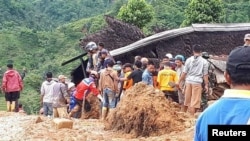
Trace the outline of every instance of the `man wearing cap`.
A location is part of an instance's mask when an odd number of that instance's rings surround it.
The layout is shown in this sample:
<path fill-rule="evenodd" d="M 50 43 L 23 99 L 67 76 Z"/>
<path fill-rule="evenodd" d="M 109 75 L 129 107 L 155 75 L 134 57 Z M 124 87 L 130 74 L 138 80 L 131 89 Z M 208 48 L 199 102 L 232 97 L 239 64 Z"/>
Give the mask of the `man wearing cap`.
<path fill-rule="evenodd" d="M 83 105 L 84 100 L 86 100 L 86 98 L 91 91 L 92 93 L 92 94 L 96 96 L 103 102 L 103 100 L 102 96 L 101 96 L 99 91 L 96 86 L 95 81 L 98 77 L 98 73 L 95 71 L 91 71 L 89 77 L 82 80 L 76 87 L 76 91 L 74 97 L 75 102 L 76 104 L 70 112 L 69 114 L 69 118 L 73 117 L 73 115 L 79 111 Z"/>
<path fill-rule="evenodd" d="M 98 42 L 98 54 L 97 52 L 98 56 L 97 54 L 98 58 L 98 64 L 97 62 L 98 66 L 98 70 L 97 70 L 98 72 L 101 68 L 102 69 L 106 67 L 104 63 L 105 63 L 105 57 L 102 56 L 103 53 L 106 54 L 107 58 L 108 58 L 114 61 L 114 59 L 111 55 L 109 51 L 105 48 L 104 43 L 100 42 L 99 44 Z"/>
<path fill-rule="evenodd" d="M 97 58 L 98 60 L 97 54 L 98 48 L 95 42 L 89 42 L 85 47 L 85 49 L 88 53 L 88 63 L 86 69 L 87 72 L 91 72 L 89 71 L 93 70 L 97 69 Z"/>
<path fill-rule="evenodd" d="M 245 42 L 244 46 L 250 46 L 250 34 L 245 34 L 244 41 Z"/>
<path fill-rule="evenodd" d="M 23 83 L 22 79 L 20 75 L 17 71 L 13 69 L 13 65 L 12 63 L 8 63 L 7 66 L 8 69 L 4 74 L 2 82 L 2 89 L 5 94 L 6 103 L 7 107 L 7 111 L 10 111 L 15 112 L 16 106 L 17 103 L 15 102 L 19 99 L 20 95 L 20 91 L 22 91 L 23 87 Z"/>
<path fill-rule="evenodd" d="M 132 73 L 131 73 L 126 77 L 118 79 L 121 81 L 126 81 L 132 79 L 132 82 L 134 86 L 135 84 L 140 82 L 142 81 L 142 77 L 143 71 L 141 70 L 142 64 L 140 61 L 136 61 L 134 64 L 134 71 L 133 69 Z"/>
<path fill-rule="evenodd" d="M 69 101 L 69 96 L 67 90 L 67 86 L 65 84 L 65 79 L 68 78 L 63 75 L 59 75 L 58 78 L 59 81 L 54 85 L 53 92 L 53 117 L 67 117 L 67 101 Z"/>
<path fill-rule="evenodd" d="M 101 59 L 103 59 L 103 65 L 102 63 L 100 69 L 105 69 L 106 68 L 109 61 L 114 61 L 108 56 L 108 52 L 104 50 L 105 51 L 101 51 Z"/>
<path fill-rule="evenodd" d="M 238 47 L 231 51 L 228 58 L 226 65 L 226 70 L 224 74 L 225 79 L 231 88 L 224 91 L 224 95 L 205 110 L 199 117 L 196 123 L 195 130 L 195 141 L 208 141 L 208 125 L 250 125 L 250 105 L 249 107 L 250 99 L 250 59 L 249 55 L 250 53 L 250 48 L 245 46 L 242 47 Z M 240 131 L 245 129 L 239 129 L 238 131 Z M 232 131 L 235 132 L 237 131 Z"/>

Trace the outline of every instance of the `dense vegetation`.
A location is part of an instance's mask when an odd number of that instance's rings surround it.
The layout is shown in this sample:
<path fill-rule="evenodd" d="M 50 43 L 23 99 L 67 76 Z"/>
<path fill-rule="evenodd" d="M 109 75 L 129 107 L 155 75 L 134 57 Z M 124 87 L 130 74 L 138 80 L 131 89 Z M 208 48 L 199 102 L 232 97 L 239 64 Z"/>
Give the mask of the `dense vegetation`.
<path fill-rule="evenodd" d="M 0 64 L 2 71 L 0 72 L 4 72 L 6 68 L 6 62 L 9 60 L 13 60 L 16 69 L 20 71 L 24 68 L 26 68 L 28 72 L 25 80 L 25 89 L 22 93 L 21 100 L 24 105 L 26 110 L 30 113 L 35 113 L 39 108 L 39 90 L 41 82 L 44 80 L 44 75 L 46 71 L 52 71 L 56 76 L 62 73 L 68 75 L 73 68 L 78 65 L 78 61 L 65 66 L 61 66 L 61 63 L 81 53 L 82 50 L 79 47 L 78 40 L 86 35 L 102 29 L 105 25 L 103 18 L 104 13 L 110 15 L 117 17 L 119 10 L 129 0 L 42 0 L 1 0 L 0 3 Z M 153 8 L 153 17 L 150 22 L 145 25 L 143 29 L 144 33 L 148 35 L 157 32 L 180 27 L 185 19 L 185 10 L 191 0 L 146 0 Z M 250 22 L 250 2 L 247 0 L 240 0 L 236 1 L 232 0 L 222 0 L 223 12 L 224 10 L 223 17 L 220 21 L 225 23 L 246 22 Z"/>

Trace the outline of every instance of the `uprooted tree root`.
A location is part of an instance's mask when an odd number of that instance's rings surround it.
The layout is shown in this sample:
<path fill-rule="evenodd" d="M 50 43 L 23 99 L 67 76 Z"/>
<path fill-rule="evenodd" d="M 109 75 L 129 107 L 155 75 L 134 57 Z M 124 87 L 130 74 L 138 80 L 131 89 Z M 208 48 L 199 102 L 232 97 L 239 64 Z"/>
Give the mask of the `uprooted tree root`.
<path fill-rule="evenodd" d="M 181 131 L 185 129 L 185 122 L 188 117 L 184 114 L 179 113 L 179 107 L 177 103 L 173 103 L 169 101 L 165 98 L 164 94 L 154 89 L 154 88 L 143 83 L 138 83 L 127 91 L 118 104 L 115 110 L 108 114 L 107 121 L 105 124 L 105 129 L 110 130 L 120 131 L 124 133 L 128 133 L 137 136 L 155 136 L 164 134 L 169 133 L 175 131 Z"/>

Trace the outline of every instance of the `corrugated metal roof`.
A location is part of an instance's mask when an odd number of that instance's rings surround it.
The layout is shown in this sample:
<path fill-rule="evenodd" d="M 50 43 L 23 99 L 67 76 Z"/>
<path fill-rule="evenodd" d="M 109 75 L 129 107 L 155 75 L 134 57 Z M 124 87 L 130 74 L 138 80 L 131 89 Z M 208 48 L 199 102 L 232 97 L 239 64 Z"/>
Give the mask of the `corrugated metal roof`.
<path fill-rule="evenodd" d="M 126 46 L 110 51 L 111 55 L 114 56 L 120 55 L 134 50 L 148 45 L 159 41 L 165 39 L 169 39 L 173 38 L 177 36 L 183 35 L 194 32 L 216 32 L 223 31 L 221 32 L 239 31 L 250 30 L 250 23 L 237 23 L 233 24 L 193 24 L 192 26 L 188 27 L 170 30 L 155 34 L 151 36 L 145 38 Z"/>

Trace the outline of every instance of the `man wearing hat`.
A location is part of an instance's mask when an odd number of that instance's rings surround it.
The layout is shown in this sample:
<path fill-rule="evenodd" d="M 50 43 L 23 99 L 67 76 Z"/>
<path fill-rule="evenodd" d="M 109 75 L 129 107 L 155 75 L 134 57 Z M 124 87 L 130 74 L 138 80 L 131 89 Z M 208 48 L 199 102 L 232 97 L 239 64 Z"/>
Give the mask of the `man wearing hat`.
<path fill-rule="evenodd" d="M 244 41 L 245 42 L 244 46 L 250 46 L 250 34 L 245 34 Z"/>
<path fill-rule="evenodd" d="M 107 51 L 103 50 L 105 51 L 101 51 L 101 57 L 104 61 L 102 67 L 101 65 L 101 69 L 105 69 L 107 66 L 108 62 L 113 61 L 111 57 L 110 59 L 110 56 L 109 56 Z"/>
<path fill-rule="evenodd" d="M 196 123 L 195 136 L 195 141 L 208 141 L 208 125 L 250 125 L 250 105 L 249 107 L 250 99 L 250 59 L 250 48 L 245 46 L 241 47 L 238 47 L 232 50 L 228 58 L 226 66 L 226 70 L 224 76 L 231 89 L 224 90 L 224 95 L 218 100 L 206 109 L 199 117 Z"/>
<path fill-rule="evenodd" d="M 98 48 L 96 44 L 96 43 L 91 41 L 91 42 L 88 43 L 85 47 L 85 49 L 88 53 L 88 62 L 87 66 L 86 71 L 89 72 L 92 70 L 96 69 L 97 65 L 97 61 L 98 59 L 97 54 Z"/>
<path fill-rule="evenodd" d="M 7 65 L 7 70 L 4 74 L 2 81 L 2 89 L 5 94 L 6 103 L 7 107 L 7 111 L 10 111 L 15 112 L 17 101 L 19 99 L 20 95 L 20 91 L 22 91 L 23 87 L 23 82 L 21 77 L 19 73 L 14 69 L 13 70 L 13 66 L 12 62 L 9 62 Z"/>
<path fill-rule="evenodd" d="M 68 89 L 66 85 L 65 84 L 65 79 L 68 78 L 63 75 L 59 75 L 58 78 L 59 81 L 54 85 L 53 92 L 53 117 L 67 117 L 67 101 L 69 101 L 69 96 L 67 91 Z"/>

